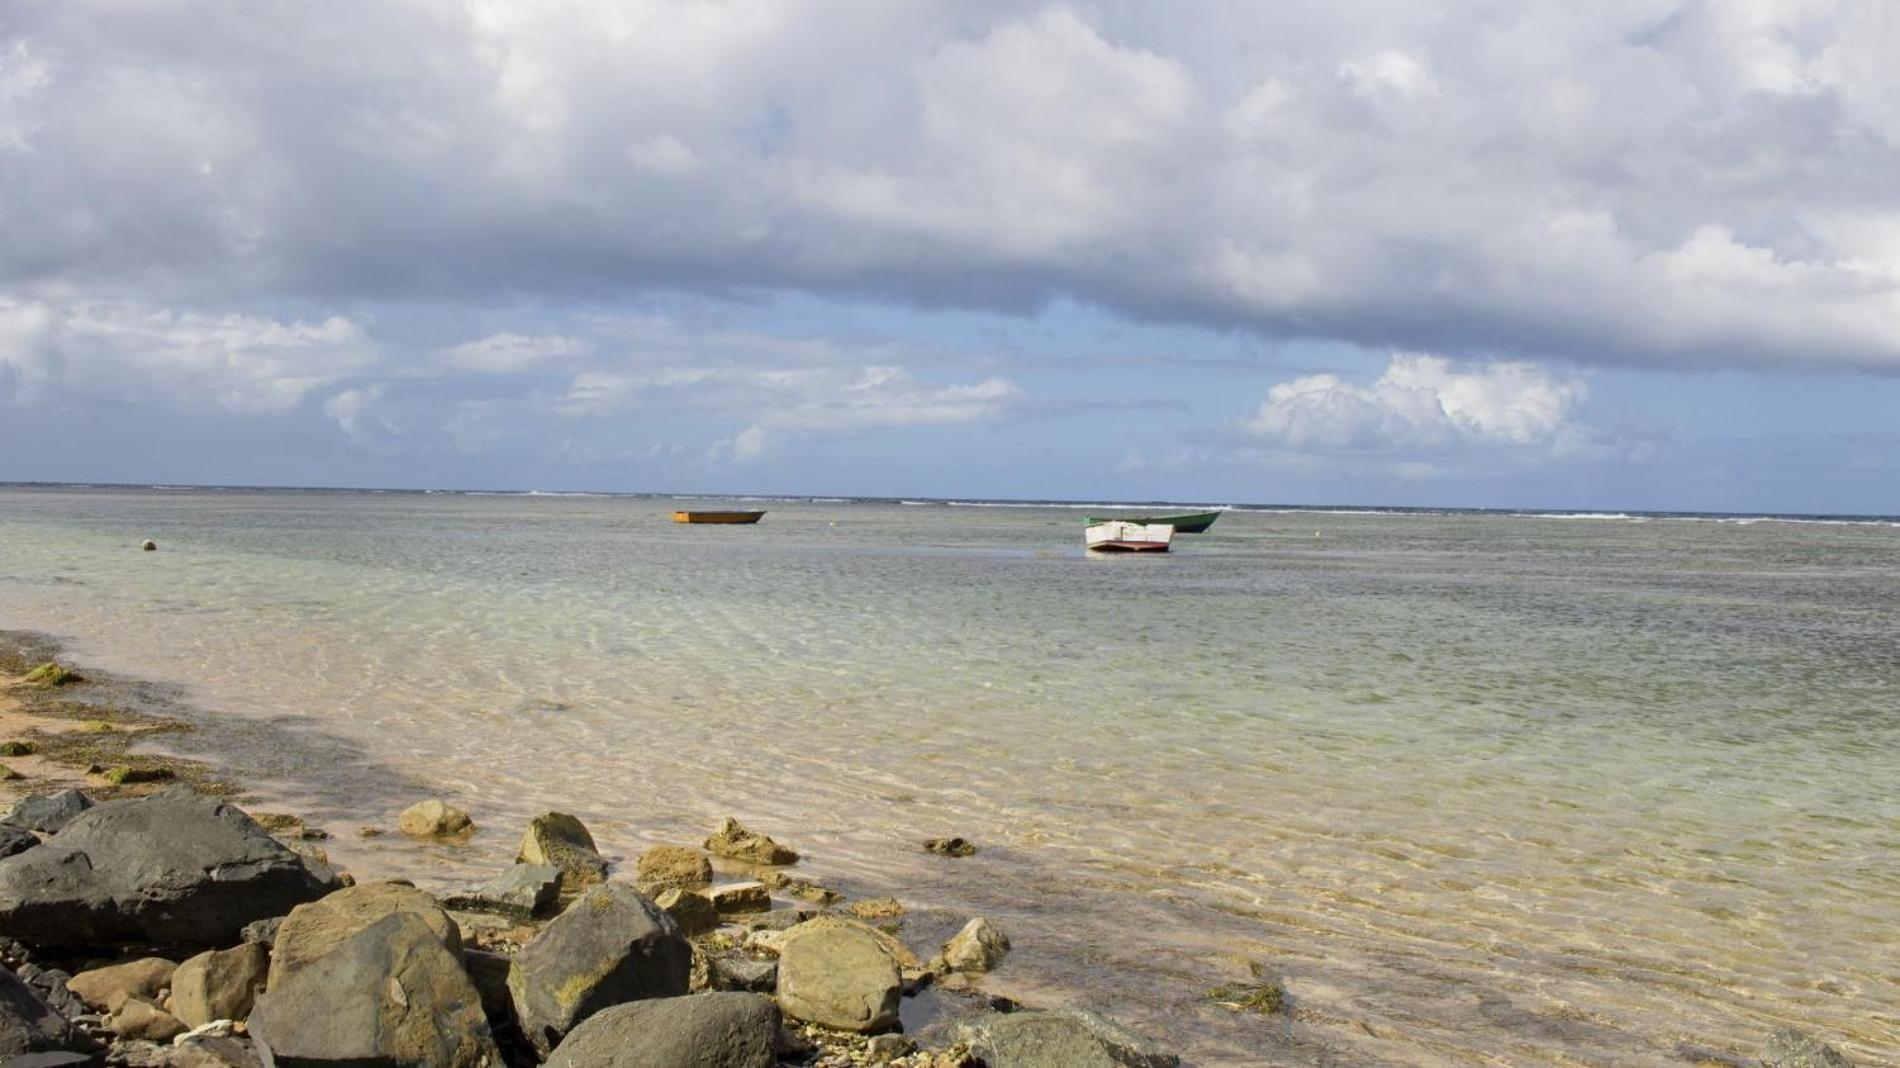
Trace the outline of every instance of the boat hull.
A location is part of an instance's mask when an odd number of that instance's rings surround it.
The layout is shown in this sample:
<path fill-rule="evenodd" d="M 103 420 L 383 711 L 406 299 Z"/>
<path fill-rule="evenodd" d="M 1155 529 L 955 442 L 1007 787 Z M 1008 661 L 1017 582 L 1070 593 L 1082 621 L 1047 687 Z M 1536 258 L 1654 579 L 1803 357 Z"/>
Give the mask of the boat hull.
<path fill-rule="evenodd" d="M 1221 512 L 1206 512 L 1120 518 L 1116 519 L 1105 517 L 1089 517 L 1084 520 L 1090 525 L 1119 521 L 1144 525 L 1164 524 L 1173 527 L 1176 533 L 1189 534 L 1206 532 L 1219 517 Z"/>
<path fill-rule="evenodd" d="M 1167 524 L 1141 524 L 1119 521 L 1107 521 L 1089 526 L 1085 532 L 1085 543 L 1089 551 L 1106 553 L 1167 552 L 1175 530 Z"/>
<path fill-rule="evenodd" d="M 673 512 L 672 517 L 675 523 L 730 525 L 757 523 L 766 513 L 762 511 L 688 511 L 683 510 Z"/>

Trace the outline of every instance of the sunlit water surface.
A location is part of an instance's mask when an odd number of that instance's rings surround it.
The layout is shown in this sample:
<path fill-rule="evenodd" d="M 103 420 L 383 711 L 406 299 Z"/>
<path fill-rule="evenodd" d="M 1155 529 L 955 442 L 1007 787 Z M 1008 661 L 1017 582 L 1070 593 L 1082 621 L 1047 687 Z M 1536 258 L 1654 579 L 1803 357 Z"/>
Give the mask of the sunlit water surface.
<path fill-rule="evenodd" d="M 890 893 L 941 909 L 912 923 L 921 949 L 973 912 L 995 917 L 1018 947 L 989 987 L 1040 1002 L 1085 1002 L 1161 1036 L 1202 1064 L 1678 1064 L 1695 1049 L 1748 1054 L 1781 1022 L 1818 1032 L 1864 1063 L 1900 1062 L 1900 528 L 1870 524 L 1233 512 L 1165 558 L 1086 558 L 1076 509 L 775 501 L 758 527 L 674 526 L 667 501 L 618 498 L 0 489 L 0 627 L 56 635 L 80 663 L 181 686 L 213 725 L 273 721 L 299 730 L 292 745 L 232 730 L 224 751 L 234 769 L 277 776 L 339 832 L 331 853 L 361 874 L 410 872 L 422 846 L 352 837 L 427 789 L 464 804 L 487 829 L 463 850 L 426 849 L 437 885 L 471 883 L 510 858 L 521 821 L 547 807 L 579 813 L 617 856 L 658 841 L 693 841 L 728 812 L 807 851 L 809 874 L 860 894 Z M 1234 1014 L 1204 996 L 1252 962 L 1286 981 L 1295 1012 L 1271 1019 Z M 923 855 L 918 839 L 963 834 L 985 848 L 963 862 Z"/>

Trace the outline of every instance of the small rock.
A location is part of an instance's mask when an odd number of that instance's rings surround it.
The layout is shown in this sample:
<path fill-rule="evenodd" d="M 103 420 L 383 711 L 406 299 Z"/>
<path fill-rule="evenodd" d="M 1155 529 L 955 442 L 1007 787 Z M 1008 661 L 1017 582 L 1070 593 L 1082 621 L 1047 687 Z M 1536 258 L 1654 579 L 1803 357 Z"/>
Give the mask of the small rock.
<path fill-rule="evenodd" d="M 262 1062 L 248 1040 L 231 1033 L 200 1033 L 194 1032 L 175 1039 L 167 1068 L 261 1068 Z M 226 1027 L 230 1021 L 223 1021 Z"/>
<path fill-rule="evenodd" d="M 372 826 L 360 826 L 358 830 L 358 836 L 362 838 L 373 838 L 382 836 L 386 833 L 384 829 Z"/>
<path fill-rule="evenodd" d="M 765 886 L 758 882 L 746 882 L 714 887 L 709 897 L 720 916 L 771 910 L 771 897 Z"/>
<path fill-rule="evenodd" d="M 240 933 L 242 940 L 247 943 L 255 943 L 268 948 L 273 945 L 284 917 L 280 916 L 255 921 L 244 926 Z"/>
<path fill-rule="evenodd" d="M 785 865 L 795 863 L 799 858 L 799 854 L 768 837 L 745 828 L 734 817 L 727 817 L 713 835 L 706 840 L 704 848 L 716 855 L 766 865 Z"/>
<path fill-rule="evenodd" d="M 854 902 L 846 907 L 846 911 L 859 918 L 868 920 L 893 918 L 904 915 L 906 908 L 893 897 L 877 897 Z"/>
<path fill-rule="evenodd" d="M 127 997 L 106 1021 L 108 1028 L 115 1034 L 125 1039 L 166 1043 L 189 1030 L 183 1023 L 151 1002 L 139 997 Z"/>
<path fill-rule="evenodd" d="M 871 1064 L 886 1064 L 915 1052 L 917 1048 L 915 1041 L 901 1034 L 887 1034 L 874 1036 L 867 1040 L 864 1050 L 866 1060 Z"/>
<path fill-rule="evenodd" d="M 67 981 L 68 989 L 95 1010 L 108 1013 L 115 1012 L 123 1001 L 130 997 L 140 997 L 155 1000 L 169 984 L 177 966 L 173 961 L 155 957 L 147 957 L 80 972 Z"/>
<path fill-rule="evenodd" d="M 14 740 L 0 743 L 0 757 L 16 757 L 33 755 L 38 752 L 38 747 L 34 742 Z"/>
<path fill-rule="evenodd" d="M 181 963 L 171 978 L 170 1012 L 188 1028 L 202 1027 L 218 1020 L 239 1020 L 248 1017 L 257 996 L 265 987 L 270 965 L 270 952 L 257 943 L 245 943 L 228 950 L 204 952 Z"/>
<path fill-rule="evenodd" d="M 95 802 L 78 789 L 68 789 L 49 795 L 30 795 L 19 800 L 4 817 L 0 817 L 0 823 L 46 834 L 56 833 L 87 809 L 92 808 Z"/>
<path fill-rule="evenodd" d="M 785 933 L 778 949 L 777 1001 L 781 1010 L 792 1018 L 840 1030 L 863 1032 L 883 1031 L 896 1024 L 902 985 L 898 964 L 872 930 L 857 922 L 835 917 L 818 917 Z"/>
<path fill-rule="evenodd" d="M 105 782 L 112 785 L 128 785 L 166 781 L 175 778 L 175 773 L 168 767 L 160 766 L 135 767 L 122 765 L 110 768 L 101 774 Z"/>
<path fill-rule="evenodd" d="M 449 907 L 469 911 L 493 913 L 519 920 L 526 920 L 543 914 L 558 898 L 561 881 L 560 869 L 547 865 L 517 864 L 505 870 L 481 888 L 469 893 L 450 897 L 445 902 Z"/>
<path fill-rule="evenodd" d="M 147 539 L 141 543 L 141 550 L 147 552 L 156 551 L 158 547 L 155 541 Z"/>
<path fill-rule="evenodd" d="M 485 1068 L 501 1064 L 477 990 L 463 970 L 457 946 L 446 945 L 420 912 L 396 911 L 357 931 L 327 953 L 279 981 L 274 974 L 269 991 L 259 999 L 248 1022 L 250 1032 L 267 1053 L 265 1060 L 279 1064 L 348 1063 L 367 1065 L 428 1065 L 446 1068 Z"/>
<path fill-rule="evenodd" d="M 749 930 L 787 930 L 816 916 L 819 912 L 806 908 L 787 908 L 747 914 L 736 917 L 735 922 Z"/>
<path fill-rule="evenodd" d="M 0 859 L 16 855 L 39 845 L 40 841 L 38 836 L 25 828 L 0 825 Z"/>
<path fill-rule="evenodd" d="M 770 1068 L 776 1063 L 781 1014 L 771 1000 L 753 993 L 723 992 L 631 1002 L 603 1009 L 575 1028 L 550 1057 L 547 1068 Z"/>
<path fill-rule="evenodd" d="M 1247 1011 L 1265 1015 L 1277 1013 L 1285 1009 L 1286 991 L 1278 982 L 1259 983 L 1231 984 L 1209 991 L 1208 997 L 1220 1006 L 1236 1011 Z"/>
<path fill-rule="evenodd" d="M 548 812 L 531 819 L 516 859 L 518 863 L 553 866 L 561 870 L 565 886 L 576 887 L 603 881 L 609 865 L 598 853 L 593 839 L 582 822 L 571 814 Z"/>
<path fill-rule="evenodd" d="M 719 990 L 759 992 L 771 994 L 776 988 L 778 964 L 773 960 L 764 960 L 741 956 L 727 956 L 713 959 L 710 966 L 710 980 L 713 987 Z"/>
<path fill-rule="evenodd" d="M 71 975 L 58 969 L 43 968 L 31 963 L 21 963 L 17 970 L 17 975 L 57 1012 L 69 1019 L 93 1012 L 82 1000 L 72 993 L 68 985 Z"/>
<path fill-rule="evenodd" d="M 955 935 L 943 944 L 941 960 L 947 970 L 967 974 L 984 973 L 990 971 L 1003 960 L 1011 948 L 1009 940 L 999 927 L 986 918 L 979 917 L 971 920 Z"/>
<path fill-rule="evenodd" d="M 669 887 L 697 888 L 710 884 L 713 874 L 709 859 L 699 851 L 688 847 L 673 845 L 656 845 L 641 853 L 636 866 L 636 880 L 642 887 L 657 890 Z"/>
<path fill-rule="evenodd" d="M 1054 1011 L 1030 1011 L 987 1014 L 954 1024 L 950 1032 L 989 1068 L 1177 1068 L 1180 1058 L 1121 1026 L 1094 1013 L 1076 1008 Z"/>
<path fill-rule="evenodd" d="M 1763 1068 L 1851 1068 L 1851 1063 L 1835 1049 L 1811 1035 L 1792 1028 L 1783 1027 L 1776 1030 L 1765 1045 L 1761 1057 Z"/>
<path fill-rule="evenodd" d="M 554 920 L 516 956 L 507 982 L 524 1035 L 544 1058 L 578 1024 L 600 1010 L 622 1002 L 686 994 L 691 962 L 691 946 L 672 919 L 654 902 L 624 883 L 607 883 L 588 892 Z"/>
<path fill-rule="evenodd" d="M 361 931 L 396 913 L 414 914 L 453 955 L 459 955 L 462 943 L 459 928 L 433 897 L 403 882 L 378 882 L 338 890 L 318 901 L 298 906 L 285 916 L 274 937 L 267 988 L 274 991 L 296 972 L 313 963 Z"/>
<path fill-rule="evenodd" d="M 922 846 L 930 852 L 953 857 L 966 857 L 977 853 L 977 847 L 972 843 L 960 837 L 927 839 Z"/>
<path fill-rule="evenodd" d="M 421 838 L 459 838 L 473 833 L 475 826 L 467 813 L 438 799 L 428 799 L 411 806 L 399 814 L 398 828 L 405 835 Z"/>
<path fill-rule="evenodd" d="M 710 898 L 694 890 L 673 887 L 661 891 L 654 900 L 656 904 L 672 918 L 688 938 L 714 929 L 720 924 L 719 912 Z"/>

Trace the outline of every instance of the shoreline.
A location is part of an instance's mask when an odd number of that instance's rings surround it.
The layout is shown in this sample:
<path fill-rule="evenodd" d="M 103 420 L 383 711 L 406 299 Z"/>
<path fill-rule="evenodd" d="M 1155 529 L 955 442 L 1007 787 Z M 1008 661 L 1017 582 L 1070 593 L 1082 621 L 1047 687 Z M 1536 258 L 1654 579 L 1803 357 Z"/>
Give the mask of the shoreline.
<path fill-rule="evenodd" d="M 409 834 L 409 811 L 389 827 L 369 822 L 349 829 L 313 816 L 299 800 L 321 804 L 322 783 L 256 780 L 225 765 L 202 711 L 189 709 L 163 688 L 59 661 L 60 643 L 42 635 L 0 632 L 0 740 L 31 748 L 9 760 L 15 774 L 0 779 L 0 811 L 28 798 L 77 789 L 95 802 L 160 802 L 182 790 L 218 802 L 237 805 L 282 845 L 317 869 L 334 871 L 345 886 L 400 884 L 430 889 L 462 926 L 465 945 L 486 952 L 515 954 L 562 912 L 500 921 L 485 912 L 460 909 L 476 891 L 449 893 L 459 882 L 443 865 L 473 834 Z M 803 877 L 801 868 L 784 868 L 714 854 L 711 881 L 697 888 L 708 902 L 746 886 L 770 898 L 763 911 L 726 914 L 721 904 L 718 928 L 695 935 L 695 993 L 732 988 L 699 973 L 721 960 L 755 964 L 765 951 L 753 943 L 800 929 L 799 922 L 833 915 L 881 931 L 894 958 L 903 963 L 904 1000 L 884 1043 L 866 1041 L 878 1037 L 784 1018 L 792 1049 L 774 1064 L 828 1066 L 871 1064 L 940 1068 L 981 1063 L 967 1057 L 968 1042 L 950 1041 L 960 1024 L 1001 1011 L 1029 1015 L 1037 1011 L 992 987 L 983 972 L 943 971 L 952 940 L 933 959 L 925 950 L 958 924 L 990 923 L 980 917 L 959 917 L 908 895 L 868 897 Z M 151 1051 L 108 1034 L 116 1019 L 109 1014 L 85 1021 L 108 1064 L 150 1064 Z M 1283 993 L 1275 986 L 1241 984 L 1229 992 L 1233 1011 L 1278 1011 Z M 645 882 L 634 882 L 635 857 L 610 854 L 599 859 L 609 886 L 639 886 L 642 892 L 660 893 Z M 70 670 L 71 680 L 39 687 L 27 681 L 29 669 L 50 662 Z M 100 944 L 84 954 L 51 957 L 69 968 L 115 956 L 110 946 Z M 921 842 L 918 847 L 951 858 L 965 855 L 961 838 L 939 848 Z M 510 1063 L 527 1063 L 516 1040 L 502 1042 Z M 31 957 L 16 945 L 8 962 L 17 966 Z M 1152 1044 L 1145 1048 L 1172 1064 L 1179 1059 Z M 562 907 L 577 899 L 564 887 Z M 506 837 L 510 828 L 483 828 Z M 920 1032 L 925 1044 L 903 1037 Z"/>

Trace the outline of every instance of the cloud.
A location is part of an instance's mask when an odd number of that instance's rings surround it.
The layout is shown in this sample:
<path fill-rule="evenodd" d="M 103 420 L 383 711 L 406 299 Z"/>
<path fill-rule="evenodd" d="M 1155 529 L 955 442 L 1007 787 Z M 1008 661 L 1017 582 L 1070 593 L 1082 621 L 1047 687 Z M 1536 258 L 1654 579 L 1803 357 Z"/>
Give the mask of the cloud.
<path fill-rule="evenodd" d="M 381 383 L 367 387 L 344 390 L 328 398 L 323 405 L 323 410 L 353 442 L 360 446 L 374 450 L 384 450 L 400 432 L 390 420 L 375 410 L 386 389 Z"/>
<path fill-rule="evenodd" d="M 1555 376 L 1533 365 L 1519 362 L 1493 362 L 1460 369 L 1442 357 L 1396 352 L 1383 375 L 1369 386 L 1354 385 L 1332 374 L 1309 375 L 1275 386 L 1245 429 L 1259 440 L 1299 452 L 1377 454 L 1416 457 L 1476 450 L 1492 450 L 1549 455 L 1578 441 L 1584 430 L 1575 420 L 1575 410 L 1588 393 L 1582 380 Z"/>
<path fill-rule="evenodd" d="M 14 390 L 60 388 L 75 394 L 103 392 L 134 399 L 158 398 L 189 411 L 213 407 L 244 414 L 279 412 L 295 407 L 308 394 L 377 364 L 378 348 L 356 323 L 338 316 L 311 323 L 237 314 L 214 315 L 134 304 L 91 301 L 70 304 L 0 300 L 0 367 L 9 368 Z"/>
<path fill-rule="evenodd" d="M 522 371 L 541 363 L 584 356 L 592 351 L 592 344 L 584 339 L 559 335 L 529 336 L 513 333 L 500 333 L 454 346 L 442 352 L 442 364 L 453 369 L 483 373 L 505 374 Z"/>
<path fill-rule="evenodd" d="M 760 289 L 1016 312 L 1064 298 L 1134 317 L 1468 357 L 1491 354 L 1601 364 L 1900 369 L 1900 210 L 1890 190 L 1900 166 L 1900 90 L 1887 72 L 1900 32 L 1884 0 L 1763 0 L 1749 4 L 1530 1 L 1503 14 L 1488 0 L 1353 6 L 959 3 L 880 4 L 849 0 L 723 5 L 674 0 L 296 5 L 165 3 L 134 8 L 78 0 L 17 4 L 0 33 L 0 296 L 240 310 L 416 301 L 477 308 L 515 299 L 578 308 L 661 290 L 728 294 Z"/>

